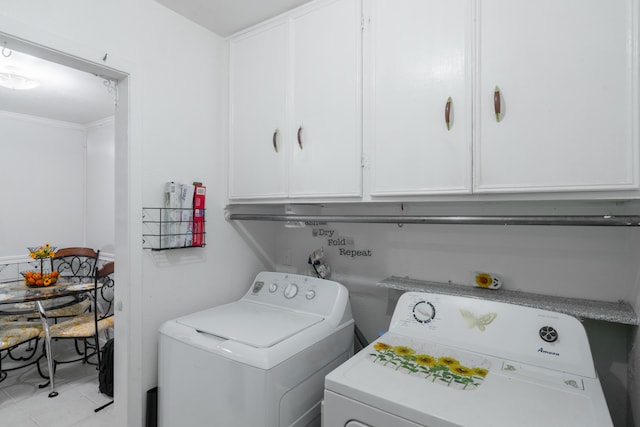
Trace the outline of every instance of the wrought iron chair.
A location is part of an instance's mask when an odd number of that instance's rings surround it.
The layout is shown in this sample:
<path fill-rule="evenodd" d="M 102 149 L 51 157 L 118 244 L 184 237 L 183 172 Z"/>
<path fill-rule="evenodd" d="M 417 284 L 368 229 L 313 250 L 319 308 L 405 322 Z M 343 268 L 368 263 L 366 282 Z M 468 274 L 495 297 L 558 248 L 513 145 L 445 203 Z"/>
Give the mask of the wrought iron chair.
<path fill-rule="evenodd" d="M 79 361 L 100 365 L 100 333 L 104 332 L 109 339 L 109 331 L 114 325 L 113 309 L 114 293 L 114 282 L 113 278 L 114 268 L 114 261 L 105 264 L 95 272 L 93 289 L 91 293 L 92 311 L 85 313 L 51 326 L 50 331 L 52 339 L 69 339 L 80 340 L 84 343 L 80 358 L 62 361 L 54 359 L 54 365 Z M 97 354 L 97 363 L 88 360 Z"/>
<path fill-rule="evenodd" d="M 67 247 L 58 249 L 51 261 L 51 270 L 60 272 L 60 277 L 58 280 L 68 280 L 93 279 L 100 251 L 85 247 Z M 86 298 L 78 297 L 78 302 L 61 308 L 51 310 L 47 310 L 47 317 L 57 322 L 57 319 L 71 317 L 87 312 L 91 305 L 90 301 Z"/>
<path fill-rule="evenodd" d="M 52 271 L 59 271 L 61 279 L 84 278 L 93 278 L 100 250 L 96 251 L 92 248 L 80 247 L 68 247 L 59 249 L 55 252 L 55 256 L 51 260 L 51 265 Z"/>
<path fill-rule="evenodd" d="M 7 378 L 8 372 L 25 367 L 37 362 L 39 359 L 30 361 L 35 355 L 38 347 L 37 343 L 43 330 L 42 326 L 36 322 L 18 321 L 11 321 L 0 318 L 0 382 Z M 28 362 L 26 363 L 11 363 L 9 367 L 2 368 L 2 361 L 7 361 L 11 360 L 15 362 Z M 28 344 L 27 348 L 22 347 L 24 344 Z M 22 351 L 18 354 L 14 353 L 19 350 Z M 34 341 L 36 345 L 32 345 Z"/>

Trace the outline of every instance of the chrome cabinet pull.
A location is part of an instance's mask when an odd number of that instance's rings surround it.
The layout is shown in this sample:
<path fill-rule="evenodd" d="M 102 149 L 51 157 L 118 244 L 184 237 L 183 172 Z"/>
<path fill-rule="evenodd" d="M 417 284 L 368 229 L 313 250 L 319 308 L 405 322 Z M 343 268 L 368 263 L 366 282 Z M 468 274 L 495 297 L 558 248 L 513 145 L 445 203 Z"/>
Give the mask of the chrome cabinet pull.
<path fill-rule="evenodd" d="M 277 137 L 279 130 L 277 129 L 276 128 L 273 134 L 272 143 L 273 143 L 273 147 L 276 153 L 278 152 L 277 141 Z"/>
<path fill-rule="evenodd" d="M 501 98 L 500 90 L 498 86 L 496 86 L 494 92 L 494 109 L 497 123 L 498 122 L 500 121 L 501 109 L 501 102 L 500 98 Z"/>
<path fill-rule="evenodd" d="M 303 147 L 301 137 L 301 133 L 303 128 L 302 125 L 301 125 L 298 130 L 297 135 L 297 139 L 299 147 L 302 151 Z"/>
<path fill-rule="evenodd" d="M 450 117 L 452 102 L 452 98 L 448 97 L 445 107 L 445 120 L 448 132 L 449 131 L 451 130 L 451 122 Z"/>

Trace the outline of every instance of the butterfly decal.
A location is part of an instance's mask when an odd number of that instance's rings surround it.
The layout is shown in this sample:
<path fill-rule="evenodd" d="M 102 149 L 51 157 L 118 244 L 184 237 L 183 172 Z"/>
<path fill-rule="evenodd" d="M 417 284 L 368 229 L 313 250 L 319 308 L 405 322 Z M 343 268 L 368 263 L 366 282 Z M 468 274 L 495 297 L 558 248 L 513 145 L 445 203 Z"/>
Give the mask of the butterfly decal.
<path fill-rule="evenodd" d="M 485 331 L 486 327 L 493 322 L 493 320 L 497 317 L 497 313 L 490 313 L 482 315 L 478 317 L 471 312 L 465 309 L 460 308 L 460 311 L 463 317 L 466 322 L 469 329 L 476 327 L 481 331 Z"/>

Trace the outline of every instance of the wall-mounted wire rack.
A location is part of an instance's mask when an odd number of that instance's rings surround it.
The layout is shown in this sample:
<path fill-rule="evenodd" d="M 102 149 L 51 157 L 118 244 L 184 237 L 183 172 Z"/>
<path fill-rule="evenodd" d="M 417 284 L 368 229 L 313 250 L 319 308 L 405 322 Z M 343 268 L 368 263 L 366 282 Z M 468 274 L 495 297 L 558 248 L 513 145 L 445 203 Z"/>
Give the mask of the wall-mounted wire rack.
<path fill-rule="evenodd" d="M 205 209 L 183 208 L 143 207 L 142 214 L 143 230 L 142 237 L 143 249 L 160 250 L 180 249 L 198 247 L 203 247 L 206 245 L 205 218 Z"/>

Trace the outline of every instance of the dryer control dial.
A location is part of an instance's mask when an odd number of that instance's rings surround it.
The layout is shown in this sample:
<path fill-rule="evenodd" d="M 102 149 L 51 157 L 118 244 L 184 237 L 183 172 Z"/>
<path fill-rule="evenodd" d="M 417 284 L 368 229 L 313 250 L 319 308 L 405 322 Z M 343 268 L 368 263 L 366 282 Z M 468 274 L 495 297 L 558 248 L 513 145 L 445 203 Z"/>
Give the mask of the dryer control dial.
<path fill-rule="evenodd" d="M 436 314 L 436 310 L 433 304 L 427 301 L 422 300 L 416 303 L 413 308 L 413 316 L 416 321 L 420 323 L 425 324 L 430 323 L 434 319 Z"/>
<path fill-rule="evenodd" d="M 550 326 L 543 326 L 539 331 L 539 335 L 541 339 L 547 342 L 552 343 L 558 340 L 559 335 L 556 329 Z"/>
<path fill-rule="evenodd" d="M 291 283 L 286 286 L 284 290 L 284 294 L 285 298 L 290 299 L 296 296 L 298 292 L 298 287 L 295 283 Z"/>
<path fill-rule="evenodd" d="M 272 293 L 276 292 L 278 288 L 278 284 L 276 283 L 272 283 L 269 287 L 269 292 Z"/>

